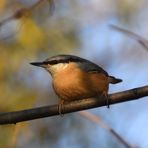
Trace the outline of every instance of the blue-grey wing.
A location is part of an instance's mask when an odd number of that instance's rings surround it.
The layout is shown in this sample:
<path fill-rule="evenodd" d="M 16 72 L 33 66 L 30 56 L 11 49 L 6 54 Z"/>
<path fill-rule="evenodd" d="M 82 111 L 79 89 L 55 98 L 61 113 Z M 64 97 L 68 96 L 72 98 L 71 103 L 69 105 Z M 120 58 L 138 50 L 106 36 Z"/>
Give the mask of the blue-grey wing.
<path fill-rule="evenodd" d="M 108 73 L 102 68 L 96 64 L 93 63 L 89 61 L 85 62 L 79 62 L 79 67 L 83 70 L 87 72 L 94 73 L 104 73 L 107 77 L 108 75 Z"/>

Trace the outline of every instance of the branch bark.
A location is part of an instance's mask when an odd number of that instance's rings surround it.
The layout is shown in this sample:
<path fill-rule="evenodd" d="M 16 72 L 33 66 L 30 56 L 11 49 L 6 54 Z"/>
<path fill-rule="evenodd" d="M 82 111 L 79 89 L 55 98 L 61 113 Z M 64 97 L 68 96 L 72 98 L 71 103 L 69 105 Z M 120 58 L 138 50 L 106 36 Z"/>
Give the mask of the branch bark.
<path fill-rule="evenodd" d="M 19 111 L 8 112 L 4 113 L 0 113 L 0 125 L 5 124 L 15 124 L 19 122 L 31 120 L 41 118 L 57 115 L 59 114 L 58 109 L 58 105 L 50 105 L 52 106 L 47 106 L 30 109 L 23 110 Z M 68 102 L 64 104 L 64 108 L 63 112 L 64 114 L 74 112 L 97 107 L 106 106 L 106 98 L 102 97 L 98 98 L 91 98 L 79 100 L 78 101 Z M 143 86 L 145 87 L 141 87 L 132 89 L 125 91 L 120 92 L 112 94 L 109 95 L 109 104 L 114 104 L 123 102 L 128 101 L 130 101 L 142 98 L 143 97 L 148 96 L 148 86 Z"/>

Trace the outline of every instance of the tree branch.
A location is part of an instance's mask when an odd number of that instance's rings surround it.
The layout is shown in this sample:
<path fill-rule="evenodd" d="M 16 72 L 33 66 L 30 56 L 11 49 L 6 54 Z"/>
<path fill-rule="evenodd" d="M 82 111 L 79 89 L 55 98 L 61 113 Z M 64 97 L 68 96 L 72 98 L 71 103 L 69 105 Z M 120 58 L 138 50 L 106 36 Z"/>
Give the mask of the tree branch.
<path fill-rule="evenodd" d="M 59 114 L 58 109 L 58 105 L 50 105 L 52 106 L 47 106 L 30 109 L 18 111 L 2 113 L 0 113 L 0 124 L 14 124 L 19 122 L 31 120 L 41 118 L 57 115 Z M 64 107 L 63 114 L 74 112 L 97 107 L 106 106 L 106 98 L 102 97 L 98 98 L 90 98 L 76 101 L 70 102 L 65 103 L 63 107 Z M 132 89 L 125 91 L 112 94 L 109 95 L 109 102 L 110 104 L 114 104 L 123 102 L 128 101 L 139 99 L 143 97 L 148 96 L 148 86 L 143 86 L 145 87 L 141 87 Z"/>
<path fill-rule="evenodd" d="M 125 29 L 117 26 L 115 25 L 109 25 L 110 28 L 125 34 L 126 35 L 127 35 L 132 38 L 139 42 L 147 51 L 148 49 L 148 40 L 139 35 L 135 33 Z"/>

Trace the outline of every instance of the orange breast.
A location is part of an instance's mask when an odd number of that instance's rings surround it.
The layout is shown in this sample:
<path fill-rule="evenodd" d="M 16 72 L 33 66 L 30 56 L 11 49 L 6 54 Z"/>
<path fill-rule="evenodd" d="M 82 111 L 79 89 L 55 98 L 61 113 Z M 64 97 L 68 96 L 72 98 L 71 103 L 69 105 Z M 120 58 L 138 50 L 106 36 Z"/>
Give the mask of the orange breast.
<path fill-rule="evenodd" d="M 62 99 L 66 101 L 70 101 L 80 99 L 92 97 L 96 96 L 103 93 L 104 91 L 107 92 L 109 83 L 108 82 L 108 77 L 106 76 L 102 73 L 90 73 L 84 72 L 77 68 L 75 64 L 73 63 L 74 64 L 69 64 L 69 66 L 65 69 L 56 74 L 54 78 L 53 79 L 53 86 L 57 95 Z"/>
<path fill-rule="evenodd" d="M 89 76 L 90 74 L 89 78 L 90 76 L 91 84 L 92 88 L 99 93 L 101 93 L 105 91 L 106 93 L 108 90 L 109 85 L 108 78 L 108 77 L 102 73 L 90 73 Z"/>

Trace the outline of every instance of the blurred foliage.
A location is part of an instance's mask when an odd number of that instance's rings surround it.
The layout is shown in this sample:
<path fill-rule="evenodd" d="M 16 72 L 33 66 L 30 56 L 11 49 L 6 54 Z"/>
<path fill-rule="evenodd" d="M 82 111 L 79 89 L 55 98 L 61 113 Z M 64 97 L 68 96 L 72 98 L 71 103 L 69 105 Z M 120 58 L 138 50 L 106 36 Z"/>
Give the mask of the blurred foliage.
<path fill-rule="evenodd" d="M 6 1 L 4 0 L 0 0 L 0 11 L 2 11 L 5 7 Z"/>
<path fill-rule="evenodd" d="M 42 31 L 35 23 L 31 18 L 26 17 L 24 18 L 22 19 L 24 20 L 21 20 L 23 24 L 21 27 L 21 28 L 18 33 L 17 38 L 18 41 L 23 47 L 28 48 L 31 50 L 32 49 L 36 49 L 42 46 L 44 42 L 45 38 L 44 40 L 44 35 Z"/>
<path fill-rule="evenodd" d="M 124 0 L 124 2 L 121 0 L 116 0 L 117 9 L 119 9 L 118 12 L 119 13 L 119 17 L 125 20 L 125 21 L 129 21 L 132 20 L 133 16 L 133 15 L 136 11 L 140 5 L 139 6 L 140 2 L 141 1 L 136 1 L 136 2 L 133 0 Z"/>

